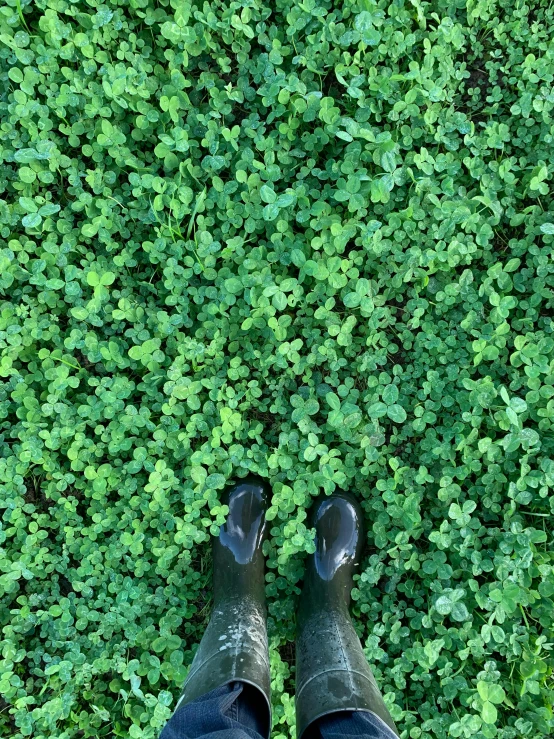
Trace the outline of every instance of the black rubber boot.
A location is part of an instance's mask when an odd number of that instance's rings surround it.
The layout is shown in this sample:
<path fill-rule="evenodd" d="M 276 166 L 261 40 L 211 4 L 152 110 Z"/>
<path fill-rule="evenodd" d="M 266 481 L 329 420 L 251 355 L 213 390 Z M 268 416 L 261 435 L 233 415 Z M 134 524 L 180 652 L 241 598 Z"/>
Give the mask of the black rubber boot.
<path fill-rule="evenodd" d="M 225 525 L 221 527 L 219 537 L 212 542 L 214 603 L 212 615 L 192 664 L 176 709 L 222 685 L 238 682 L 245 683 L 250 703 L 254 705 L 259 715 L 258 725 L 269 739 L 271 726 L 270 675 L 266 624 L 265 583 L 265 565 L 262 546 L 266 531 L 265 515 L 270 497 L 270 487 L 260 479 L 250 478 L 233 487 L 225 494 L 224 501 L 230 508 Z"/>
<path fill-rule="evenodd" d="M 298 610 L 298 628 L 296 650 L 296 710 L 298 739 L 309 739 L 318 735 L 315 722 L 324 716 L 342 711 L 363 711 L 372 713 L 378 717 L 398 736 L 397 730 L 380 693 L 349 615 L 349 607 L 354 574 L 359 563 L 364 540 L 362 512 L 356 500 L 348 494 L 341 493 L 315 501 L 310 525 L 316 529 L 316 551 L 308 559 L 305 579 Z"/>

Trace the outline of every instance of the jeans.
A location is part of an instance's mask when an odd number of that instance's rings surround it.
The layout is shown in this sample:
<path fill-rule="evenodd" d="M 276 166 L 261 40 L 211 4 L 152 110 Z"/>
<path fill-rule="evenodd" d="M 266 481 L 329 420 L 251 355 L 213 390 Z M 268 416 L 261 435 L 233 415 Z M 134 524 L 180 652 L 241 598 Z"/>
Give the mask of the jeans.
<path fill-rule="evenodd" d="M 233 683 L 216 689 L 177 710 L 163 729 L 159 739 L 265 739 L 260 732 L 263 719 L 256 715 L 254 693 L 248 693 L 243 683 Z M 324 717 L 310 727 L 310 739 L 349 739 L 355 737 L 359 739 L 397 739 L 396 735 L 383 721 L 372 713 L 343 711 Z"/>

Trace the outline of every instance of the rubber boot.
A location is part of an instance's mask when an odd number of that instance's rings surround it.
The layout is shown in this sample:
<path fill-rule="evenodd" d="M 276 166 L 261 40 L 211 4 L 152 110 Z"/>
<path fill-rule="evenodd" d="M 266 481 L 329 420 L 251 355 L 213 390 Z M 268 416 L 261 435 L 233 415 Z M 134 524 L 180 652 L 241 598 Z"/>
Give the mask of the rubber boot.
<path fill-rule="evenodd" d="M 214 605 L 211 617 L 192 664 L 176 709 L 221 686 L 239 681 L 246 684 L 250 702 L 259 714 L 258 724 L 265 729 L 265 736 L 269 738 L 271 726 L 270 676 L 266 623 L 265 584 L 265 565 L 262 546 L 266 533 L 265 515 L 270 497 L 270 487 L 260 479 L 250 478 L 240 482 L 226 493 L 223 502 L 229 506 L 228 518 L 212 544 Z"/>
<path fill-rule="evenodd" d="M 363 711 L 372 713 L 378 717 L 398 736 L 397 730 L 380 693 L 349 615 L 349 607 L 354 574 L 359 564 L 364 538 L 362 511 L 354 498 L 345 492 L 317 500 L 311 515 L 311 527 L 316 528 L 315 553 L 308 558 L 305 579 L 298 610 L 298 629 L 296 649 L 296 714 L 298 739 L 309 739 L 320 735 L 314 723 L 324 716 L 342 711 Z"/>

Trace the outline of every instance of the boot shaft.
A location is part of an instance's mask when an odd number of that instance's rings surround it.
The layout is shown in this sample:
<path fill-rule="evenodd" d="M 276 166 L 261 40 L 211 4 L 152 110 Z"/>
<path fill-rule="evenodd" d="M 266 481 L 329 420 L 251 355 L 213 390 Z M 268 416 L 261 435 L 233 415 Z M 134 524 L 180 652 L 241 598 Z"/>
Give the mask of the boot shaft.
<path fill-rule="evenodd" d="M 318 719 L 330 714 L 343 711 L 366 711 L 374 714 L 397 734 L 396 728 L 385 705 L 349 615 L 349 607 L 354 574 L 359 566 L 364 536 L 362 511 L 356 500 L 348 494 L 342 493 L 323 499 L 314 504 L 311 521 L 316 530 L 315 553 L 308 558 L 298 613 L 296 675 L 297 683 L 296 702 L 298 739 L 309 739 L 310 729 Z"/>
<path fill-rule="evenodd" d="M 266 737 L 269 737 L 271 725 L 270 676 L 266 622 L 265 585 L 265 569 L 262 547 L 267 528 L 265 518 L 270 492 L 268 486 L 260 480 L 248 479 L 237 484 L 225 493 L 223 503 L 229 506 L 228 516 L 217 537 L 212 541 L 214 604 L 210 620 L 193 661 L 177 709 L 224 684 L 242 682 L 255 688 L 266 718 Z"/>

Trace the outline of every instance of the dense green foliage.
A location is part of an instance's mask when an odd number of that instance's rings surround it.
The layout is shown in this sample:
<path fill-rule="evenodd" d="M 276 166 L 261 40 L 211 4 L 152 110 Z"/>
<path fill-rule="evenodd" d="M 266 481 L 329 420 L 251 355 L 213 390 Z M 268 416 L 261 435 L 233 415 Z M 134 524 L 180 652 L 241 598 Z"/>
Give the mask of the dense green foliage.
<path fill-rule="evenodd" d="M 218 501 L 224 484 L 251 471 L 269 478 L 273 487 L 267 581 L 276 738 L 294 736 L 294 612 L 305 552 L 313 546 L 305 515 L 314 496 L 340 488 L 356 491 L 367 515 L 368 550 L 354 596 L 355 624 L 403 739 L 545 737 L 552 734 L 554 610 L 552 525 L 554 508 L 554 213 L 550 192 L 554 170 L 554 5 L 546 0 L 339 0 L 3 0 L 0 15 L 0 410 L 0 694 L 0 735 L 17 738 L 156 737 L 169 716 L 209 614 L 209 538 L 227 513 Z"/>

